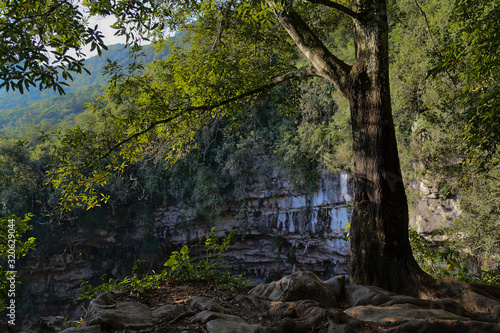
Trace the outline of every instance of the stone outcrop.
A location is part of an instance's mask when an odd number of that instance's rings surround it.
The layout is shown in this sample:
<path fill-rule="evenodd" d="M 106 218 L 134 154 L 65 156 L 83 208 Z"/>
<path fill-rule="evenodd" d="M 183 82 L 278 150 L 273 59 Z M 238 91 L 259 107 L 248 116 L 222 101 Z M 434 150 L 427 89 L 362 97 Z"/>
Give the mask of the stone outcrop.
<path fill-rule="evenodd" d="M 456 196 L 444 196 L 439 194 L 439 189 L 436 184 L 426 179 L 415 180 L 413 186 L 413 190 L 418 194 L 419 198 L 413 205 L 410 210 L 410 225 L 418 231 L 419 233 L 430 237 L 432 234 L 440 229 L 448 227 L 452 225 L 454 220 L 459 216 L 461 212 L 459 202 Z"/>
<path fill-rule="evenodd" d="M 337 299 L 341 296 L 336 294 L 334 288 L 330 288 L 330 284 L 325 283 L 318 278 L 314 273 L 307 271 L 300 271 L 284 277 L 278 281 L 267 284 L 262 284 L 254 288 L 250 293 L 255 296 L 273 301 L 293 301 L 305 299 L 316 301 L 326 306 L 335 307 L 337 304 Z"/>
<path fill-rule="evenodd" d="M 99 325 L 101 329 L 110 331 L 114 330 L 137 331 L 150 328 L 159 320 L 153 314 L 151 309 L 147 306 L 141 303 L 132 301 L 128 302 L 118 302 L 114 300 L 113 295 L 108 292 L 99 296 L 91 302 L 84 322 L 84 326 L 92 326 Z"/>
<path fill-rule="evenodd" d="M 469 321 L 469 318 L 459 316 L 441 309 L 427 309 L 411 304 L 399 304 L 397 305 L 379 307 L 372 305 L 359 306 L 347 309 L 345 312 L 350 316 L 359 320 L 384 325 L 407 320 L 409 318 L 427 320 L 444 320 Z"/>

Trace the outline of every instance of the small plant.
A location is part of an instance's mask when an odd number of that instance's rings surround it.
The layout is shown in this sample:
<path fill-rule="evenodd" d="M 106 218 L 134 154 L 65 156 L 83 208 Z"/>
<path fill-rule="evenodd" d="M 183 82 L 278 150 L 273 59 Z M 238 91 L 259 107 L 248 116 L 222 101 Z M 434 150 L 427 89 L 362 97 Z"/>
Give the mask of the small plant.
<path fill-rule="evenodd" d="M 344 235 L 344 239 L 348 242 L 350 242 L 350 230 L 352 221 L 351 220 L 347 220 L 344 228 L 345 232 Z"/>
<path fill-rule="evenodd" d="M 481 270 L 480 273 L 479 277 L 473 282 L 477 283 L 491 285 L 500 285 L 500 266 L 495 269 L 493 269 Z"/>
<path fill-rule="evenodd" d="M 165 265 L 170 268 L 169 275 L 173 281 L 201 281 L 212 282 L 222 288 L 249 284 L 248 281 L 241 276 L 233 277 L 231 274 L 231 268 L 223 255 L 228 250 L 237 229 L 232 230 L 223 240 L 220 236 L 216 234 L 216 229 L 212 227 L 210 235 L 205 239 L 205 255 L 199 258 L 191 259 L 189 256 L 189 250 L 187 245 L 184 244 L 180 252 L 174 251 Z"/>
<path fill-rule="evenodd" d="M 198 260 L 198 264 L 203 268 L 205 274 L 209 276 L 215 274 L 217 270 L 221 269 L 228 272 L 230 268 L 228 263 L 224 257 L 223 258 L 223 254 L 227 251 L 237 229 L 234 229 L 227 235 L 225 239 L 221 241 L 219 236 L 215 234 L 215 228 L 212 228 L 210 236 L 207 237 L 205 241 L 205 251 L 206 255 Z"/>
<path fill-rule="evenodd" d="M 193 265 L 190 262 L 189 253 L 189 249 L 187 245 L 183 245 L 180 251 L 173 251 L 171 254 L 170 259 L 163 265 L 170 268 L 172 273 L 176 273 L 177 277 L 181 277 L 185 276 L 186 279 L 191 280 L 194 269 Z M 182 273 L 178 273 L 180 270 Z"/>

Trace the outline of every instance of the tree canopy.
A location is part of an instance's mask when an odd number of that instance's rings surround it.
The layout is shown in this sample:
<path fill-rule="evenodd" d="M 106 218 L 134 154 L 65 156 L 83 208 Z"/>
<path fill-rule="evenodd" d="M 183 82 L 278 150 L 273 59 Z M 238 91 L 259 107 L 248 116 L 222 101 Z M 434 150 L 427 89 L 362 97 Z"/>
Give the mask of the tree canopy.
<path fill-rule="evenodd" d="M 65 80 L 72 77 L 72 72 L 80 73 L 84 71 L 82 50 L 85 45 L 89 45 L 100 54 L 102 49 L 106 47 L 102 40 L 103 35 L 99 31 L 97 26 L 90 27 L 87 20 L 77 2 L 69 1 L 48 1 L 26 0 L 24 1 L 1 1 L 0 6 L 0 52 L 2 56 L 0 60 L 0 86 L 7 89 L 18 90 L 22 93 L 32 87 L 36 87 L 40 90 L 50 88 L 56 90 L 60 93 L 64 93 Z"/>
<path fill-rule="evenodd" d="M 461 92 L 458 98 L 463 111 L 458 120 L 464 123 L 463 135 L 467 142 L 469 158 L 479 160 L 483 167 L 497 165 L 499 161 L 495 156 L 498 152 L 499 143 L 500 123 L 498 112 L 500 105 L 500 88 L 499 84 L 500 74 L 498 70 L 500 63 L 499 53 L 500 47 L 499 31 L 500 27 L 500 7 L 497 1 L 475 1 L 461 0 L 456 2 L 452 18 L 454 22 L 451 32 L 453 37 L 449 39 L 445 45 L 443 57 L 437 66 L 437 70 L 447 71 L 454 77 Z"/>

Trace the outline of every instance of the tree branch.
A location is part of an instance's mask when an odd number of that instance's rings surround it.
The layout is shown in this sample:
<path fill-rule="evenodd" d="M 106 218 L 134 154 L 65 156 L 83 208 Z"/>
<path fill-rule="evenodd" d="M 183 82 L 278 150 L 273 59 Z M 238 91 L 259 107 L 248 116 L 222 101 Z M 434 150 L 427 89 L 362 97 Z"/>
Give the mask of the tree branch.
<path fill-rule="evenodd" d="M 357 13 L 350 9 L 338 3 L 328 0 L 305 0 L 307 1 L 316 4 L 320 4 L 337 10 L 345 14 L 354 19 L 358 19 L 358 13 Z"/>
<path fill-rule="evenodd" d="M 295 12 L 291 5 L 281 10 L 272 0 L 267 0 L 268 4 L 274 9 L 280 23 L 292 38 L 302 52 L 316 70 L 318 74 L 334 83 L 341 92 L 345 91 L 349 77 L 349 73 L 352 67 L 333 55 L 297 12 Z"/>
<path fill-rule="evenodd" d="M 422 14 L 424 18 L 427 27 L 428 33 L 432 43 L 435 50 L 439 55 L 440 59 L 438 60 L 441 61 L 444 57 L 440 49 L 438 48 L 433 36 L 433 35 L 429 22 L 428 18 L 425 12 L 418 2 L 418 0 L 415 0 L 415 3 L 418 8 Z M 458 88 L 456 84 L 454 79 L 446 67 L 444 69 L 455 89 L 458 90 Z"/>
<path fill-rule="evenodd" d="M 194 106 L 188 107 L 183 109 L 171 110 L 171 112 L 176 113 L 173 116 L 151 123 L 147 128 L 128 137 L 117 143 L 106 152 L 100 159 L 105 159 L 114 151 L 128 142 L 149 132 L 160 125 L 168 123 L 186 114 L 199 111 L 209 111 L 229 104 L 240 100 L 260 94 L 264 94 L 268 92 L 276 86 L 291 80 L 301 78 L 319 76 L 316 69 L 312 68 L 307 70 L 300 70 L 288 73 L 282 76 L 275 78 L 268 83 L 264 85 L 231 98 L 208 105 Z"/>

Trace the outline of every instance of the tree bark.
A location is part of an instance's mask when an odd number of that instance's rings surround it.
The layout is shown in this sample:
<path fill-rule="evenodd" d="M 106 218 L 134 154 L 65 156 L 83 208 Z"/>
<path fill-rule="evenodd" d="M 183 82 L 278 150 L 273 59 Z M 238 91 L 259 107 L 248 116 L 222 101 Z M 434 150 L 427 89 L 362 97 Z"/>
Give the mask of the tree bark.
<path fill-rule="evenodd" d="M 354 188 L 355 195 L 351 231 L 350 273 L 352 282 L 370 285 L 375 285 L 389 290 L 415 294 L 420 285 L 429 278 L 420 268 L 413 257 L 409 241 L 408 228 L 409 217 L 407 200 L 401 173 L 390 99 L 388 47 L 388 29 L 385 5 L 385 1 L 358 1 L 357 8 L 360 19 L 355 21 L 356 63 L 351 72 L 350 86 L 344 91 L 350 105 L 353 138 Z"/>
<path fill-rule="evenodd" d="M 409 221 L 407 200 L 401 174 L 391 106 L 389 82 L 388 35 L 388 26 L 385 0 L 356 0 L 351 15 L 349 10 L 342 10 L 353 18 L 355 27 L 356 60 L 353 66 L 349 66 L 333 56 L 294 10 L 290 6 L 282 12 L 277 13 L 281 23 L 319 74 L 334 83 L 349 101 L 352 121 L 354 172 L 354 206 L 351 227 L 350 279 L 354 283 L 378 286 L 388 290 L 409 294 L 417 294 L 421 288 L 433 280 L 420 269 L 413 257 L 409 241 L 408 228 Z"/>

